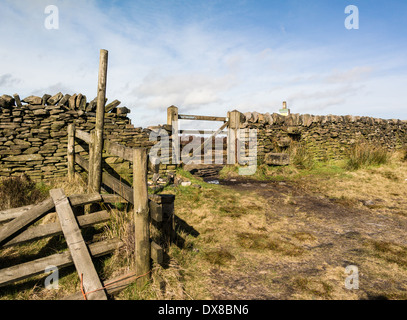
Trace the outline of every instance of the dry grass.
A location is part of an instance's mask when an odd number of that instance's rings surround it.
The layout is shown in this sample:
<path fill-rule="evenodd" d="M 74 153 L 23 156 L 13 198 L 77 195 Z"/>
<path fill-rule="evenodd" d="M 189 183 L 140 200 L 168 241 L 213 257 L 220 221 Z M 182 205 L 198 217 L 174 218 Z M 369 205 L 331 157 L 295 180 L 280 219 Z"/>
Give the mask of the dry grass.
<path fill-rule="evenodd" d="M 119 294 L 115 299 L 360 299 L 388 298 L 393 299 L 406 299 L 407 247 L 403 227 L 407 222 L 407 164 L 402 153 L 392 155 L 384 165 L 362 167 L 358 170 L 346 171 L 344 164 L 317 164 L 310 169 L 301 169 L 291 166 L 278 169 L 263 168 L 258 177 L 263 182 L 271 177 L 278 182 L 262 185 L 253 183 L 251 187 L 229 187 L 207 184 L 200 180 L 188 175 L 193 184 L 200 184 L 202 188 L 186 187 L 168 187 L 162 192 L 176 194 L 175 208 L 179 241 L 170 246 L 166 268 L 154 264 L 151 282 L 141 292 L 131 286 Z M 104 279 L 123 273 L 132 268 L 132 253 L 131 215 L 128 208 L 115 209 L 113 220 L 102 229 L 102 237 L 120 236 L 126 243 L 126 247 L 98 263 L 98 269 Z M 2 299 L 53 299 L 78 290 L 79 286 L 75 269 L 69 269 L 61 279 L 61 292 L 46 292 L 42 286 L 44 275 L 27 282 L 32 286 L 18 292 L 10 287 Z M 345 277 L 344 268 L 352 263 L 360 268 L 360 290 L 347 290 L 344 286 Z M 0 252 L 0 257 L 18 255 L 28 256 L 37 254 L 46 242 L 38 242 L 38 247 L 22 246 L 15 251 Z M 64 185 L 58 182 L 67 194 L 82 192 L 83 185 Z M 279 182 L 278 175 L 284 175 L 287 182 Z M 59 249 L 54 242 L 52 250 Z M 165 291 L 161 286 L 164 282 Z"/>

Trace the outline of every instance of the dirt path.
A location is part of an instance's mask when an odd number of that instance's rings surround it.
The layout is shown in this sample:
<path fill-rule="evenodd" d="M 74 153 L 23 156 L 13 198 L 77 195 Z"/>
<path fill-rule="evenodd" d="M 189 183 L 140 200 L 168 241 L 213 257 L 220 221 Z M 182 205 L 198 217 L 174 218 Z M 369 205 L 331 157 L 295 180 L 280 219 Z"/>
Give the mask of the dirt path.
<path fill-rule="evenodd" d="M 268 205 L 267 220 L 272 229 L 272 233 L 278 234 L 281 243 L 298 248 L 299 254 L 259 256 L 258 263 L 248 266 L 241 272 L 227 272 L 217 269 L 211 271 L 211 284 L 214 288 L 213 295 L 215 299 L 386 299 L 407 299 L 407 240 L 406 235 L 407 219 L 404 215 L 382 214 L 361 205 L 342 203 L 308 191 L 292 182 L 276 182 L 224 181 L 225 187 L 245 192 L 255 192 Z M 345 268 L 351 265 L 357 266 L 359 273 L 359 289 L 348 290 L 345 286 L 345 280 L 349 274 L 345 273 Z"/>

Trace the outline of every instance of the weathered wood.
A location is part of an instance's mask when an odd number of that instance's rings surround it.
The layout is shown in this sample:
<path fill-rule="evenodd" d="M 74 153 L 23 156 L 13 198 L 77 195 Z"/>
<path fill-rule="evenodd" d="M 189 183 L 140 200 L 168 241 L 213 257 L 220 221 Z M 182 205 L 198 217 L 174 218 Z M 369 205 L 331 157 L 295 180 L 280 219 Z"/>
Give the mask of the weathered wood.
<path fill-rule="evenodd" d="M 134 282 L 135 276 L 134 272 L 130 272 L 130 273 L 116 277 L 112 279 L 109 279 L 104 282 L 103 283 L 104 286 L 107 286 L 106 290 L 109 295 L 112 295 L 126 288 L 126 287 Z M 73 294 L 66 297 L 62 298 L 62 300 L 83 300 L 83 295 L 81 292 L 77 292 Z"/>
<path fill-rule="evenodd" d="M 131 148 L 126 147 L 117 143 L 113 142 L 106 140 L 108 141 L 104 141 L 104 150 L 111 154 L 119 157 L 125 160 L 129 161 L 133 161 L 133 149 Z"/>
<path fill-rule="evenodd" d="M 102 180 L 102 162 L 103 140 L 103 133 L 104 123 L 105 109 L 106 95 L 107 77 L 108 55 L 108 50 L 101 49 L 100 52 L 99 70 L 98 77 L 97 105 L 96 112 L 95 137 L 94 157 L 93 178 L 92 176 L 93 182 L 92 187 L 93 191 L 100 193 Z"/>
<path fill-rule="evenodd" d="M 194 157 L 198 155 L 201 155 L 202 150 L 204 150 L 204 149 L 208 144 L 212 142 L 212 138 L 219 134 L 221 132 L 228 126 L 228 122 L 225 122 L 223 125 L 210 136 L 206 138 L 202 144 L 201 144 L 199 148 L 197 148 L 194 152 Z"/>
<path fill-rule="evenodd" d="M 151 243 L 151 259 L 158 264 L 163 264 L 163 248 L 153 241 Z"/>
<path fill-rule="evenodd" d="M 75 137 L 80 139 L 87 143 L 90 143 L 90 133 L 80 130 L 76 129 L 75 132 Z"/>
<path fill-rule="evenodd" d="M 218 132 L 213 130 L 191 130 L 187 129 L 189 130 L 179 130 L 179 133 L 182 134 L 195 134 L 199 135 L 208 134 L 212 134 L 216 132 L 218 133 L 216 134 L 227 134 L 227 131 L 222 131 Z"/>
<path fill-rule="evenodd" d="M 33 226 L 20 234 L 8 242 L 4 244 L 4 248 L 5 247 L 11 246 L 43 238 L 57 235 L 62 234 L 62 230 L 59 222 L 54 222 L 56 223 L 51 223 L 37 226 Z M 110 217 L 109 213 L 105 210 L 97 212 L 87 215 L 83 215 L 78 217 L 78 223 L 81 228 L 83 228 L 99 223 L 108 221 Z"/>
<path fill-rule="evenodd" d="M 151 219 L 152 219 L 157 222 L 162 222 L 163 220 L 162 204 L 157 204 L 156 202 L 149 200 L 149 207 Z"/>
<path fill-rule="evenodd" d="M 112 195 L 102 195 L 95 193 L 91 194 L 83 194 L 73 195 L 69 196 L 70 201 L 72 206 L 77 206 L 84 205 L 92 203 L 104 201 L 108 202 L 113 201 L 113 197 L 111 200 L 108 196 L 117 197 L 117 201 L 114 202 L 120 201 L 118 196 Z M 32 209 L 36 205 L 29 205 L 22 207 L 16 208 L 0 211 L 0 222 L 4 222 L 10 220 L 12 220 L 24 214 L 28 211 Z M 107 200 L 103 199 L 106 197 Z"/>
<path fill-rule="evenodd" d="M 27 205 L 29 206 L 25 206 L 17 208 L 13 208 L 5 210 L 0 211 L 0 222 L 4 222 L 7 221 L 12 220 L 26 212 L 33 208 L 36 205 Z"/>
<path fill-rule="evenodd" d="M 108 203 L 113 203 L 111 204 L 120 203 L 127 203 L 128 201 L 124 199 L 120 196 L 115 194 L 101 194 L 102 200 L 103 202 Z"/>
<path fill-rule="evenodd" d="M 95 155 L 95 133 L 93 130 L 90 135 L 89 149 L 89 153 L 88 170 L 87 168 L 88 174 L 88 193 L 96 191 L 94 189 L 94 175 Z"/>
<path fill-rule="evenodd" d="M 84 194 L 72 195 L 68 197 L 70 202 L 71 206 L 80 206 L 88 204 L 100 202 L 103 200 L 100 194 L 96 193 L 91 193 L 93 194 Z"/>
<path fill-rule="evenodd" d="M 239 152 L 240 148 L 239 143 L 239 133 L 241 117 L 241 113 L 235 110 L 228 113 L 229 125 L 228 129 L 227 144 L 227 164 L 235 164 L 239 162 Z"/>
<path fill-rule="evenodd" d="M 172 140 L 172 164 L 176 164 L 180 163 L 180 142 L 178 132 L 179 132 L 178 125 L 178 108 L 174 106 L 172 106 L 167 109 L 167 124 L 171 126 L 172 130 L 171 138 Z"/>
<path fill-rule="evenodd" d="M 178 117 L 178 119 L 185 120 L 192 120 L 211 121 L 227 121 L 227 118 L 225 117 L 208 116 L 190 115 L 185 115 L 179 114 Z"/>
<path fill-rule="evenodd" d="M 132 188 L 109 174 L 103 171 L 102 176 L 102 180 L 104 184 L 110 188 L 115 192 L 131 203 L 134 203 L 134 193 Z"/>
<path fill-rule="evenodd" d="M 147 149 L 143 148 L 134 150 L 133 166 L 134 214 L 135 236 L 135 266 L 137 274 L 142 275 L 150 271 L 150 259 L 151 255 L 150 240 L 150 222 L 148 201 L 147 180 Z M 137 287 L 141 289 L 150 277 L 149 274 L 144 277 L 138 279 L 136 283 Z"/>
<path fill-rule="evenodd" d="M 81 231 L 75 217 L 69 202 L 62 189 L 52 189 L 50 192 L 51 197 L 54 202 L 56 211 L 58 215 L 60 224 L 65 238 L 70 251 L 77 271 L 80 278 L 83 277 L 83 287 L 86 292 L 101 289 L 102 285 L 92 261 L 91 256 L 82 236 Z M 106 294 L 103 289 L 98 291 L 88 294 L 88 300 L 107 300 Z"/>
<path fill-rule="evenodd" d="M 7 223 L 0 228 L 0 246 L 7 240 L 8 241 L 13 236 L 14 236 L 33 223 L 47 213 L 51 211 L 54 207 L 54 202 L 50 199 L 45 200 L 39 204 L 33 207 L 22 215 L 19 216 L 13 220 Z"/>
<path fill-rule="evenodd" d="M 55 266 L 58 268 L 63 268 L 73 264 L 73 259 L 69 251 L 65 251 L 65 252 L 52 255 L 21 264 L 6 268 L 0 270 L 0 286 L 2 286 L 40 274 L 44 273 L 45 269 L 50 266 Z M 112 252 L 124 244 L 118 239 L 111 239 L 95 243 L 89 245 L 89 250 L 93 257 L 101 256 Z"/>
<path fill-rule="evenodd" d="M 75 176 L 75 158 L 74 160 L 75 154 L 75 125 L 73 124 L 69 124 L 68 127 L 68 141 L 67 152 L 68 172 L 68 177 L 69 181 L 73 181 Z"/>

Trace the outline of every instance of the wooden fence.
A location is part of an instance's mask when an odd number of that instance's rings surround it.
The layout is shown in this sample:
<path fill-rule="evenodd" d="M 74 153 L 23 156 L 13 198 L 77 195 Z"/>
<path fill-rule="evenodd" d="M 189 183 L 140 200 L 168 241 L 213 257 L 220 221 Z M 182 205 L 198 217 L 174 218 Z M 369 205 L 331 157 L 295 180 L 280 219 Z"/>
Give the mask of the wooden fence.
<path fill-rule="evenodd" d="M 136 269 L 139 274 L 143 274 L 147 272 L 151 269 L 150 262 L 150 257 L 161 265 L 163 261 L 164 248 L 167 248 L 174 237 L 175 232 L 174 227 L 174 205 L 175 195 L 156 195 L 147 193 L 147 173 L 150 161 L 148 160 L 147 149 L 142 148 L 134 149 L 126 147 L 117 143 L 105 140 L 102 149 L 111 155 L 116 156 L 133 163 L 133 187 L 130 186 L 106 172 L 102 171 L 101 178 L 101 182 L 134 206 Z M 88 173 L 88 184 L 89 190 L 92 190 L 91 172 L 95 172 L 92 156 L 92 134 L 79 130 L 75 130 L 71 124 L 71 128 L 67 131 L 74 135 L 74 139 L 68 138 L 71 144 L 68 148 L 75 155 L 67 160 L 75 162 L 68 165 L 69 170 L 74 170 L 76 163 Z M 75 138 L 89 144 L 89 160 L 75 152 Z M 159 230 L 162 236 L 159 244 L 150 240 L 150 219 Z M 145 285 L 140 280 L 140 286 Z M 153 165 L 149 168 L 155 170 Z M 75 175 L 71 171 L 70 176 Z"/>
<path fill-rule="evenodd" d="M 146 148 L 132 149 L 103 139 L 107 69 L 107 50 L 100 50 L 100 57 L 95 131 L 89 133 L 75 129 L 74 123 L 68 126 L 68 145 L 67 149 L 68 177 L 71 182 L 75 176 L 75 163 L 88 173 L 88 195 L 74 195 L 67 197 L 62 189 L 54 189 L 50 191 L 50 198 L 38 204 L 8 210 L 0 212 L 0 222 L 6 222 L 0 229 L 0 248 L 10 246 L 59 234 L 63 234 L 68 245 L 68 251 L 6 268 L 0 269 L 0 286 L 2 286 L 43 273 L 45 268 L 50 265 L 61 268 L 74 264 L 81 280 L 81 292 L 68 298 L 74 299 L 81 298 L 102 300 L 107 299 L 107 295 L 123 288 L 136 277 L 137 288 L 143 287 L 150 277 L 151 269 L 151 259 L 159 264 L 163 263 L 164 248 L 168 246 L 174 236 L 174 195 L 149 195 L 147 186 L 148 154 Z M 113 251 L 122 245 L 121 239 L 111 239 L 86 245 L 82 237 L 81 228 L 109 220 L 109 213 L 104 210 L 83 215 L 76 215 L 78 206 L 87 206 L 94 203 L 109 202 L 116 203 L 125 200 L 134 205 L 135 251 L 135 272 L 121 276 L 119 286 L 116 278 L 105 283 L 101 282 L 92 263 L 92 257 L 103 255 Z M 133 188 L 103 170 L 102 150 L 133 163 Z M 37 221 L 55 209 L 60 222 L 50 224 L 31 226 Z M 76 139 L 89 144 L 88 159 L 75 152 Z M 161 231 L 162 236 L 157 243 L 150 238 L 150 222 Z M 100 193 L 102 184 L 110 188 L 117 195 L 105 195 Z M 152 165 L 151 169 L 159 168 Z M 117 283 L 112 288 L 111 283 Z"/>

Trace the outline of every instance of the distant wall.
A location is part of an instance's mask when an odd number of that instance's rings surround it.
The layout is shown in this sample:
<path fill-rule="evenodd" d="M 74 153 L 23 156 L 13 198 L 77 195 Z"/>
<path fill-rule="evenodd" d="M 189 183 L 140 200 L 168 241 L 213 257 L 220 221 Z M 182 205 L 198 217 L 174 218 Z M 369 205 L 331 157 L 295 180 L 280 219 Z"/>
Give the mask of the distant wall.
<path fill-rule="evenodd" d="M 383 146 L 389 149 L 396 149 L 407 145 L 407 120 L 392 119 L 388 120 L 369 117 L 353 116 L 336 116 L 332 115 L 322 116 L 317 116 L 306 114 L 292 114 L 285 116 L 276 113 L 270 114 L 268 113 L 262 114 L 255 112 L 244 113 L 246 120 L 240 127 L 245 128 L 258 129 L 258 159 L 262 160 L 266 153 L 273 152 L 278 152 L 288 148 L 295 141 L 304 143 L 317 159 L 338 159 L 342 158 L 351 145 L 360 140 L 368 141 L 374 144 Z"/>

